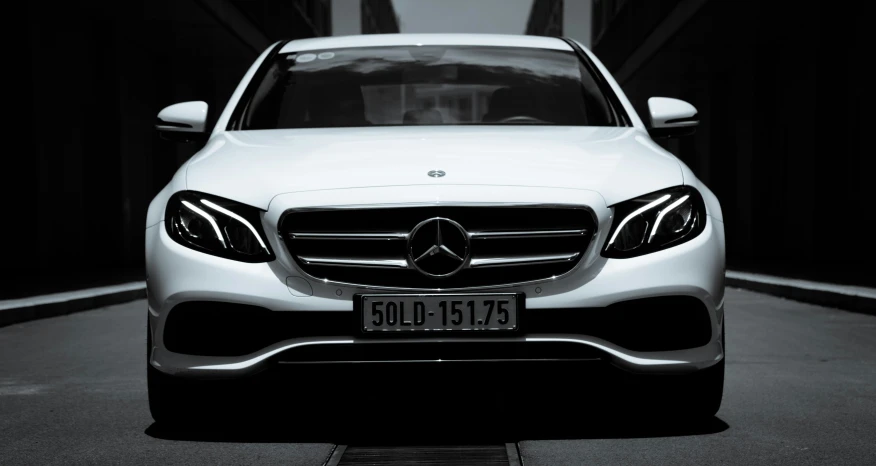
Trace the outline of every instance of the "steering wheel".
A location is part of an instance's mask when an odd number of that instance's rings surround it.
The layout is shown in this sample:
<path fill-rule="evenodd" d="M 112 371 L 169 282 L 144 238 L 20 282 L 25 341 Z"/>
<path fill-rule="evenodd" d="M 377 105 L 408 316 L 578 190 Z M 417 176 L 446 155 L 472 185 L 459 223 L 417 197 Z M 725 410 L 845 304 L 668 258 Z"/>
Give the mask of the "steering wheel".
<path fill-rule="evenodd" d="M 543 123 L 549 123 L 545 121 L 531 116 L 525 115 L 519 115 L 505 118 L 498 121 L 500 123 L 536 123 L 534 124 Z"/>

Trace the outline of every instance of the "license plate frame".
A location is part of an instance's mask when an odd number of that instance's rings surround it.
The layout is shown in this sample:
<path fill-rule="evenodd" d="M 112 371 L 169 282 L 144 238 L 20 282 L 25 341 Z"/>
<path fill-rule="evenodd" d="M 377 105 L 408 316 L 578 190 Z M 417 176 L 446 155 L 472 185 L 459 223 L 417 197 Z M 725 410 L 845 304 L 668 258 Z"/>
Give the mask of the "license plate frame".
<path fill-rule="evenodd" d="M 450 334 L 472 336 L 479 336 L 500 334 L 505 335 L 520 333 L 522 317 L 525 306 L 525 294 L 512 292 L 487 292 L 483 293 L 364 293 L 354 295 L 354 313 L 359 334 L 366 336 L 409 336 L 413 335 L 422 336 L 437 336 Z M 409 326 L 396 325 L 391 328 L 376 329 L 367 325 L 368 311 L 366 304 L 377 299 L 402 299 L 411 301 L 418 300 L 422 301 L 428 300 L 433 302 L 448 301 L 491 300 L 507 300 L 514 305 L 514 310 L 508 312 L 514 315 L 514 327 L 485 328 L 481 325 L 474 328 L 467 328 L 463 326 L 447 328 L 417 328 L 413 325 Z M 444 317 L 437 314 L 428 317 L 435 319 Z M 469 315 L 470 310 L 466 310 L 463 314 Z M 448 309 L 452 313 L 452 303 Z M 476 308 L 476 319 L 479 314 Z M 461 305 L 467 309 L 467 304 Z"/>

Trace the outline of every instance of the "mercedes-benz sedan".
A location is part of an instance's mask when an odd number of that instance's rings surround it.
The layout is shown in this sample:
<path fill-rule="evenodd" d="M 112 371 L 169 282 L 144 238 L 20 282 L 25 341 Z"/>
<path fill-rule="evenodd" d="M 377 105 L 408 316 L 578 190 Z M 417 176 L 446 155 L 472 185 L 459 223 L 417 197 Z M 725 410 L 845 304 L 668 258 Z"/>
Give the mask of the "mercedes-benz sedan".
<path fill-rule="evenodd" d="M 612 366 L 651 380 L 673 380 L 679 413 L 711 417 L 721 404 L 724 373 L 724 235 L 720 202 L 689 168 L 652 139 L 690 135 L 698 124 L 695 107 L 673 98 L 650 98 L 646 126 L 615 81 L 591 52 L 571 39 L 520 36 L 398 34 L 297 40 L 273 44 L 255 61 L 208 132 L 206 102 L 184 102 L 162 110 L 156 127 L 165 138 L 205 143 L 151 202 L 146 223 L 146 255 L 148 278 L 148 379 L 151 413 L 158 420 L 183 419 L 198 395 L 190 387 L 208 380 L 246 378 L 282 365 L 349 363 L 444 365 L 456 362 L 573 361 Z"/>

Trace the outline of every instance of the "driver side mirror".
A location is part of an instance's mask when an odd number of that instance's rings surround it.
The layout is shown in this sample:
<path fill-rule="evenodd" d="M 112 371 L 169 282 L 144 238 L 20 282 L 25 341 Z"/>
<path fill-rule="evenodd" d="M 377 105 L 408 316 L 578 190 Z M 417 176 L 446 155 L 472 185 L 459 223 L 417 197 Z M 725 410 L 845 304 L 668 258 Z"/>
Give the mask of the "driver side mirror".
<path fill-rule="evenodd" d="M 682 100 L 662 97 L 653 97 L 648 100 L 648 104 L 651 123 L 649 134 L 652 138 L 669 138 L 693 135 L 699 122 L 696 107 Z"/>
<path fill-rule="evenodd" d="M 206 130 L 208 103 L 201 101 L 193 101 L 174 104 L 163 109 L 158 115 L 155 128 L 163 139 L 178 142 L 202 142 L 207 140 Z"/>

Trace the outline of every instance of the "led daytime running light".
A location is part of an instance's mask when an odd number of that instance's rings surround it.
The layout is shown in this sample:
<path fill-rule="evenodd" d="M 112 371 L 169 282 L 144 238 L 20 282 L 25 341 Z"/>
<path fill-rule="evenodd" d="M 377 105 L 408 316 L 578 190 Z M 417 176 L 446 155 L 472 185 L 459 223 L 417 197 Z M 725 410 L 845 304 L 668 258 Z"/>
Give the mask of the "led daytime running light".
<path fill-rule="evenodd" d="M 671 196 L 667 194 L 654 201 L 634 211 L 630 214 L 618 225 L 613 234 L 606 247 L 607 251 L 613 244 L 618 235 L 626 224 L 627 223 L 638 215 L 651 209 L 667 201 Z"/>
<path fill-rule="evenodd" d="M 223 236 L 214 218 L 210 215 L 198 207 L 189 202 L 185 200 L 181 200 L 182 204 L 192 211 L 206 219 L 210 223 L 214 230 L 224 249 L 228 247 L 227 246 Z"/>
<path fill-rule="evenodd" d="M 267 248 L 255 227 L 242 217 L 233 212 L 205 199 L 201 199 L 201 203 L 223 214 L 236 220 L 246 226 L 250 230 L 257 240 L 262 248 L 267 251 Z M 187 203 L 187 200 L 182 202 Z"/>
<path fill-rule="evenodd" d="M 690 195 L 685 195 L 661 211 L 656 219 L 655 223 L 651 230 L 650 237 L 649 235 L 648 243 L 650 243 L 654 236 L 664 216 L 668 213 L 677 208 L 690 198 Z"/>

